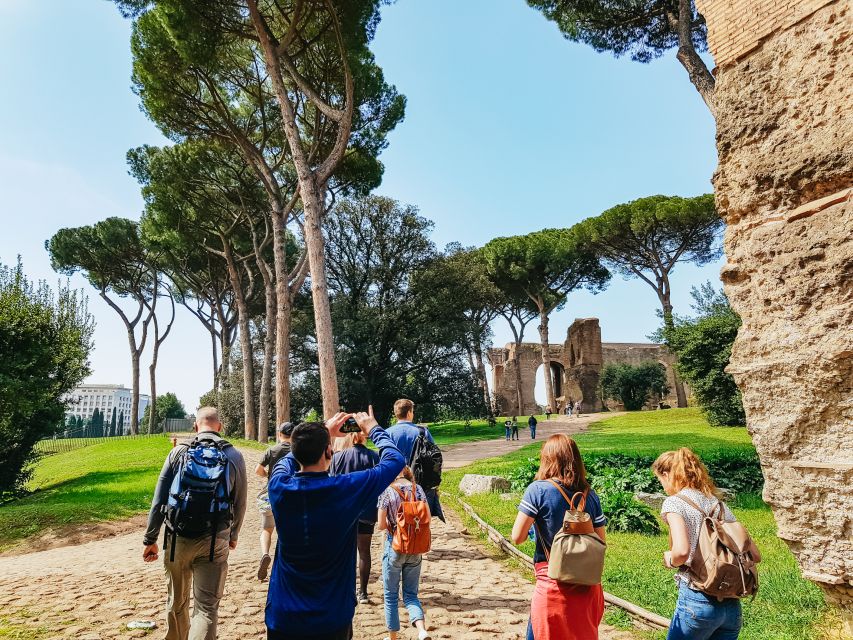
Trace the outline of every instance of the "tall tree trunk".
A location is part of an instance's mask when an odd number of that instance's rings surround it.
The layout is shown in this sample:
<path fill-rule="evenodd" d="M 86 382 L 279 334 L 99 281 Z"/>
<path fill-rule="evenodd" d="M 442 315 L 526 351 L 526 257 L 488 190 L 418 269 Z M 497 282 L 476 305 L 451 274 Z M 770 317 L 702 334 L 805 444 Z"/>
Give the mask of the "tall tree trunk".
<path fill-rule="evenodd" d="M 314 312 L 320 380 L 324 417 L 328 419 L 340 410 L 339 393 L 336 370 L 334 340 L 326 274 L 325 242 L 321 226 L 325 209 L 312 175 L 305 178 L 311 184 L 307 194 L 303 186 L 301 190 L 303 204 L 305 208 L 305 236 L 311 279 L 311 287 Z"/>
<path fill-rule="evenodd" d="M 156 400 L 157 396 L 156 381 L 156 369 L 159 349 L 155 342 L 152 355 L 152 361 L 149 367 L 150 389 L 151 398 L 149 406 L 149 418 L 147 430 L 149 434 L 156 433 L 157 425 L 157 416 L 156 412 L 157 408 Z"/>
<path fill-rule="evenodd" d="M 135 341 L 132 330 L 129 330 L 129 338 L 131 342 L 132 372 L 132 392 L 130 416 L 131 430 L 131 435 L 138 435 L 139 409 L 140 352 L 135 348 Z"/>
<path fill-rule="evenodd" d="M 494 411 L 493 410 L 488 381 L 482 351 L 482 347 L 480 341 L 478 340 L 475 346 L 474 356 L 478 374 L 481 383 L 485 405 L 490 414 Z"/>
<path fill-rule="evenodd" d="M 169 335 L 175 319 L 175 303 L 171 291 L 167 289 L 166 292 L 171 304 L 171 316 L 166 328 L 162 335 L 160 333 L 158 319 L 156 313 L 156 303 L 158 296 L 158 285 L 155 284 L 153 300 L 150 309 L 151 316 L 154 327 L 154 337 L 152 357 L 152 361 L 149 368 L 151 398 L 149 414 L 149 420 L 148 433 L 156 433 L 157 424 L 156 399 L 157 401 L 156 384 L 156 370 L 158 362 L 159 350 L 162 344 Z"/>
<path fill-rule="evenodd" d="M 229 276 L 234 293 L 235 302 L 237 307 L 238 324 L 241 347 L 243 376 L 244 424 L 244 437 L 248 440 L 256 440 L 258 431 L 255 417 L 254 402 L 254 378 L 253 355 L 248 307 L 240 278 L 230 245 L 227 241 L 223 240 L 223 245 Z"/>
<path fill-rule="evenodd" d="M 677 16 L 670 12 L 667 16 L 670 26 L 677 32 L 679 45 L 676 57 L 685 69 L 691 82 L 699 93 L 712 115 L 716 117 L 715 86 L 715 79 L 696 50 L 692 36 L 693 4 L 692 0 L 679 0 L 679 10 Z"/>
<path fill-rule="evenodd" d="M 514 361 L 515 378 L 516 384 L 517 406 L 515 414 L 520 415 L 523 409 L 523 404 L 522 383 L 520 367 L 520 360 L 519 356 L 521 345 L 520 339 L 516 339 L 516 345 Z"/>
<path fill-rule="evenodd" d="M 658 295 L 661 303 L 663 320 L 665 329 L 664 335 L 668 346 L 669 340 L 669 333 L 674 327 L 673 310 L 667 280 L 667 285 L 666 290 L 662 288 L 658 290 Z M 681 408 L 687 407 L 686 393 L 684 389 L 684 385 L 677 368 L 677 364 L 672 367 L 674 388 L 676 394 L 677 406 Z"/>
<path fill-rule="evenodd" d="M 549 343 L 549 330 L 548 325 L 549 321 L 548 312 L 540 305 L 540 318 L 539 331 L 545 382 L 547 404 L 553 410 L 556 406 L 556 400 L 554 392 L 554 386 L 551 368 L 550 350 Z"/>
<path fill-rule="evenodd" d="M 266 334 L 264 340 L 264 359 L 259 397 L 258 420 L 258 441 L 264 443 L 268 442 L 270 417 L 272 374 L 272 368 L 275 355 L 277 319 L 277 306 L 275 284 L 262 259 L 258 255 L 258 265 L 264 281 L 265 297 L 265 316 Z"/>
<path fill-rule="evenodd" d="M 341 65 L 345 80 L 345 103 L 335 118 L 338 129 L 335 143 L 319 170 L 315 171 L 302 145 L 302 139 L 297 122 L 297 114 L 282 74 L 282 61 L 279 56 L 270 30 L 259 10 L 257 0 L 248 0 L 249 13 L 263 52 L 265 64 L 281 111 L 284 132 L 295 168 L 305 216 L 304 233 L 310 270 L 321 389 L 324 415 L 327 419 L 340 410 L 332 324 L 326 277 L 324 240 L 321 226 L 325 211 L 323 198 L 326 182 L 344 155 L 351 132 L 354 103 L 354 86 L 345 51 L 341 50 Z M 332 23 L 341 47 L 343 43 L 335 10 L 330 8 Z M 305 101 L 313 102 L 316 97 L 309 94 Z M 329 111 L 318 106 L 321 111 Z"/>
<path fill-rule="evenodd" d="M 210 332 L 211 340 L 213 375 L 213 384 L 212 389 L 217 393 L 219 386 L 219 368 L 218 355 L 217 338 L 215 330 L 211 329 Z"/>
<path fill-rule="evenodd" d="M 287 265 L 285 215 L 280 212 L 272 212 L 275 291 L 275 359 L 276 365 L 275 386 L 276 426 L 290 420 L 290 374 L 289 345 L 291 318 L 291 297 Z"/>

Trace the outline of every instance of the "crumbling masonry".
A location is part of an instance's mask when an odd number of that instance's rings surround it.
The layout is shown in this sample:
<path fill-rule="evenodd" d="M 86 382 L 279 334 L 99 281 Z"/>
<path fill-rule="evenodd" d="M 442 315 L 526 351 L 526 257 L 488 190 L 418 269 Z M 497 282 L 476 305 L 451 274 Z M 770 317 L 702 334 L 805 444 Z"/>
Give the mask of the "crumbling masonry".
<path fill-rule="evenodd" d="M 714 180 L 717 204 L 727 223 L 725 246 L 727 262 L 721 273 L 726 292 L 744 322 L 733 350 L 730 369 L 743 392 L 748 425 L 761 459 L 766 481 L 764 497 L 774 511 L 780 534 L 794 552 L 805 576 L 821 585 L 830 600 L 841 606 L 847 633 L 853 636 L 853 7 L 849 0 L 695 0 L 707 22 L 709 43 L 716 62 L 716 112 L 719 164 Z"/>
<path fill-rule="evenodd" d="M 677 385 L 682 384 L 674 375 L 675 358 L 664 345 L 639 343 L 602 343 L 599 322 L 596 318 L 576 319 L 569 328 L 565 343 L 548 345 L 557 404 L 556 410 L 562 412 L 569 401 L 581 401 L 583 412 L 601 411 L 604 401 L 600 396 L 599 381 L 602 368 L 608 364 L 629 364 L 636 365 L 647 362 L 659 362 L 666 370 L 670 393 L 662 401 L 673 406 L 678 406 Z M 497 412 L 502 415 L 529 415 L 540 411 L 534 396 L 537 371 L 542 364 L 542 352 L 540 343 L 522 343 L 517 353 L 515 344 L 508 344 L 503 348 L 489 349 L 489 358 L 492 369 L 492 384 Z M 518 410 L 515 368 L 521 369 L 522 410 Z M 608 408 L 620 408 L 609 401 Z M 659 399 L 653 398 L 649 404 L 655 404 Z"/>

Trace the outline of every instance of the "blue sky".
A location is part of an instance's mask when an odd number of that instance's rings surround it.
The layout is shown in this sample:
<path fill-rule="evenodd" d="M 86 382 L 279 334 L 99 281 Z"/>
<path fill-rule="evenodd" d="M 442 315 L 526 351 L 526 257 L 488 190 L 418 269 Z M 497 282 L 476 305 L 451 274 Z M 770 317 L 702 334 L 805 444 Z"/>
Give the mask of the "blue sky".
<path fill-rule="evenodd" d="M 621 202 L 657 193 L 691 196 L 711 191 L 710 179 L 716 163 L 713 119 L 672 54 L 645 66 L 564 41 L 554 26 L 520 0 L 400 0 L 385 9 L 373 48 L 387 78 L 408 98 L 407 117 L 393 133 L 382 159 L 387 170 L 379 193 L 419 206 L 423 215 L 435 221 L 434 241 L 440 246 L 452 241 L 478 246 L 497 236 L 571 224 Z M 143 207 L 136 182 L 127 174 L 124 156 L 130 147 L 165 142 L 155 127 L 145 119 L 130 88 L 129 25 L 110 2 L 78 0 L 48 3 L 4 0 L 0 2 L 0 76 L 4 89 L 0 103 L 0 261 L 9 265 L 20 254 L 29 277 L 57 281 L 42 244 L 60 227 L 88 224 L 111 215 L 138 217 Z M 598 295 L 572 294 L 565 309 L 551 317 L 552 342 L 560 342 L 575 317 L 600 317 L 604 341 L 641 341 L 656 328 L 657 299 L 648 285 L 615 277 L 608 290 Z M 159 391 L 175 391 L 191 410 L 211 384 L 209 338 L 197 320 L 184 311 L 162 349 L 158 377 Z M 79 275 L 71 283 L 87 290 L 97 323 L 91 382 L 130 384 L 130 366 L 123 324 Z M 685 264 L 676 269 L 673 280 L 675 312 L 688 310 L 690 286 L 710 279 L 717 282 L 720 262 L 699 269 Z M 507 342 L 511 335 L 503 323 L 495 323 L 495 345 Z M 148 389 L 146 366 L 141 388 Z M 537 340 L 533 326 L 528 339 Z"/>

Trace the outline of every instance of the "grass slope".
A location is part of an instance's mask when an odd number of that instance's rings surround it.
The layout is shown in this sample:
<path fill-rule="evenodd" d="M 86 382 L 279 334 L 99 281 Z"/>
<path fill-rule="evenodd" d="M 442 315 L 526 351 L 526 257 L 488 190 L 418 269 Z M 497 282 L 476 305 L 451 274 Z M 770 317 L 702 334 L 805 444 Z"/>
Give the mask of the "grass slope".
<path fill-rule="evenodd" d="M 741 634 L 742 640 L 812 640 L 820 635 L 818 627 L 826 609 L 821 593 L 815 585 L 801 578 L 796 562 L 785 544 L 776 537 L 776 527 L 770 509 L 756 495 L 742 495 L 731 505 L 736 515 L 748 527 L 765 557 L 759 567 L 761 589 L 755 601 L 744 601 L 744 628 Z M 744 428 L 711 428 L 696 409 L 640 412 L 610 419 L 591 425 L 589 431 L 576 437 L 582 452 L 655 454 L 680 446 L 689 446 L 702 453 L 734 448 L 741 449 L 753 447 Z M 677 592 L 671 572 L 662 566 L 661 557 L 667 546 L 667 535 L 649 536 L 634 534 L 609 533 L 607 562 L 605 566 L 604 585 L 606 590 L 662 615 L 672 616 Z M 458 484 L 465 472 L 505 476 L 519 463 L 537 454 L 542 444 L 537 442 L 503 457 L 480 461 L 467 467 L 445 473 L 442 489 L 445 493 L 458 498 Z M 516 516 L 519 493 L 505 499 L 497 494 L 481 494 L 464 498 L 480 516 L 508 537 Z M 529 541 L 519 547 L 532 556 L 533 546 Z M 653 638 L 664 638 L 665 634 L 649 634 Z"/>
<path fill-rule="evenodd" d="M 47 456 L 38 463 L 31 485 L 36 491 L 31 495 L 0 507 L 0 528 L 4 533 L 0 546 L 0 550 L 6 550 L 22 539 L 39 533 L 46 529 L 78 524 L 123 519 L 145 511 L 149 508 L 152 494 L 164 459 L 171 447 L 171 441 L 165 437 L 109 441 L 83 448 L 75 451 Z"/>

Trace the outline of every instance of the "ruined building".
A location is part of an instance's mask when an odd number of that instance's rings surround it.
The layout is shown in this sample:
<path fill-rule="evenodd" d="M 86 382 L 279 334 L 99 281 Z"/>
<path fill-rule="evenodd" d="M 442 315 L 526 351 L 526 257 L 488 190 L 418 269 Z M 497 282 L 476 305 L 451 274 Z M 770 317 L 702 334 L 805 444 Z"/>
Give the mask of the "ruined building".
<path fill-rule="evenodd" d="M 744 322 L 733 350 L 730 369 L 742 391 L 749 430 L 760 455 L 766 481 L 764 497 L 773 510 L 781 537 L 789 544 L 805 576 L 821 586 L 830 600 L 841 606 L 847 633 L 853 637 L 853 4 L 848 0 L 695 0 L 707 22 L 709 44 L 717 65 L 715 99 L 719 164 L 714 180 L 717 205 L 727 224 L 725 248 L 727 263 L 721 273 L 727 295 Z"/>
<path fill-rule="evenodd" d="M 629 364 L 636 365 L 647 362 L 658 362 L 665 367 L 670 393 L 662 401 L 673 406 L 686 406 L 684 388 L 674 371 L 675 358 L 664 345 L 637 343 L 602 343 L 599 322 L 596 318 L 576 319 L 569 329 L 565 343 L 548 345 L 558 411 L 562 412 L 568 401 L 581 401 L 583 410 L 588 412 L 601 411 L 605 402 L 600 396 L 599 381 L 602 368 L 608 364 Z M 488 354 L 492 369 L 492 387 L 498 412 L 503 415 L 528 415 L 540 412 L 534 397 L 537 370 L 543 365 L 541 344 L 537 343 L 522 343 L 516 355 L 515 343 L 503 347 L 490 349 Z M 521 372 L 521 411 L 518 406 L 516 366 Z M 609 408 L 620 408 L 609 401 Z"/>

